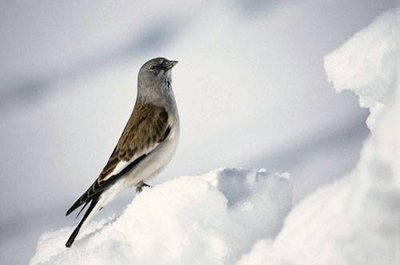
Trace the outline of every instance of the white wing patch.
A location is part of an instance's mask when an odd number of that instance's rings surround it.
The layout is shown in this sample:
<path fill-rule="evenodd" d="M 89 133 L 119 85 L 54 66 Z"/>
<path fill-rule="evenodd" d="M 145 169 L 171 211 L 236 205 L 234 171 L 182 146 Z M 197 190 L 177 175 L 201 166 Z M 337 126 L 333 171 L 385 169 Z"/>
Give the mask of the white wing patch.
<path fill-rule="evenodd" d="M 113 171 L 103 178 L 102 177 L 101 181 L 104 181 L 110 178 L 110 177 L 119 173 L 123 170 L 130 164 L 136 160 L 136 159 L 145 154 L 147 154 L 151 152 L 157 148 L 161 143 L 156 143 L 156 144 L 149 148 L 145 149 L 141 152 L 136 154 L 128 161 L 120 161 L 116 166 Z"/>

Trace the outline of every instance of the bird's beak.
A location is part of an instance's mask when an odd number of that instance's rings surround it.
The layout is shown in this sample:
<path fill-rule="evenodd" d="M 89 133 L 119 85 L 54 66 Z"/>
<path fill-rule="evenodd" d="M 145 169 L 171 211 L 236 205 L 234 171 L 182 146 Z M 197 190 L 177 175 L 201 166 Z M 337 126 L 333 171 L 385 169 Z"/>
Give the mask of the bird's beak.
<path fill-rule="evenodd" d="M 167 70 L 168 70 L 172 68 L 179 62 L 177 61 L 172 60 L 169 60 L 165 61 L 163 64 L 162 62 L 162 67 Z"/>

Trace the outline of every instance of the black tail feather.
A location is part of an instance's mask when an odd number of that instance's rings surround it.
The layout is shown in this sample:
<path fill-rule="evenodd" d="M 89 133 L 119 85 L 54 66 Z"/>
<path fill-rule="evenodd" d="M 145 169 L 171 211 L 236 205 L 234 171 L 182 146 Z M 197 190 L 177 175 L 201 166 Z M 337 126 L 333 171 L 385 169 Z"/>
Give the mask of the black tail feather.
<path fill-rule="evenodd" d="M 69 248 L 73 243 L 81 228 L 81 227 L 98 202 L 99 200 L 99 196 L 96 197 L 92 199 L 89 207 L 85 213 L 84 217 L 82 219 L 71 235 L 66 243 L 66 247 Z"/>
<path fill-rule="evenodd" d="M 97 179 L 81 197 L 70 207 L 66 213 L 68 215 L 79 207 L 83 204 L 85 204 L 78 214 L 78 217 L 80 213 L 87 205 L 90 201 L 90 205 L 81 221 L 80 222 L 71 235 L 66 243 L 66 247 L 71 247 L 82 226 L 87 218 L 98 202 L 100 197 L 102 193 L 110 187 L 118 180 L 123 176 L 135 168 L 138 164 L 140 162 L 148 156 L 151 152 L 148 154 L 144 154 L 137 158 L 128 165 L 118 173 L 110 177 L 105 180 L 101 180 Z"/>
<path fill-rule="evenodd" d="M 100 186 L 98 181 L 96 180 L 89 188 L 87 191 L 80 196 L 74 204 L 70 207 L 66 213 L 66 217 L 67 216 L 82 205 L 82 204 L 86 204 L 85 205 L 81 210 L 81 211 L 86 207 L 87 203 L 91 201 L 92 199 L 92 197 L 96 197 L 97 193 L 96 195 L 93 191 L 95 190 Z M 79 216 L 79 213 L 78 214 Z"/>
<path fill-rule="evenodd" d="M 81 213 L 86 207 L 90 201 L 87 201 L 79 211 L 75 218 L 76 220 L 78 218 Z"/>
<path fill-rule="evenodd" d="M 132 170 L 144 159 L 148 156 L 151 152 L 148 154 L 144 154 L 137 158 L 129 164 L 117 174 L 111 176 L 105 180 L 101 180 L 97 179 L 95 181 L 83 195 L 70 207 L 66 213 L 67 216 L 82 205 L 90 201 L 94 198 L 98 196 L 110 187 L 118 180 L 126 174 Z"/>

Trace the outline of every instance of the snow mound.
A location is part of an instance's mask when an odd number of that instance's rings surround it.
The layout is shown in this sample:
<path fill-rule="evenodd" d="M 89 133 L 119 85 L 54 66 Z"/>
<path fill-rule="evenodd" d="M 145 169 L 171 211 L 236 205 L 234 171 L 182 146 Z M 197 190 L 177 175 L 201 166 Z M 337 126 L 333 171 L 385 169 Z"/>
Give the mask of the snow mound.
<path fill-rule="evenodd" d="M 189 177 L 181 177 L 144 191 L 136 196 L 120 217 L 94 222 L 84 228 L 81 236 L 69 250 L 64 245 L 73 228 L 65 228 L 58 231 L 44 233 L 39 240 L 36 254 L 31 260 L 30 264 L 231 264 L 240 258 L 242 254 L 250 250 L 255 241 L 261 238 L 272 238 L 279 232 L 284 219 L 291 207 L 292 189 L 288 174 L 269 174 L 264 170 L 227 169 L 213 171 L 203 176 Z"/>
<path fill-rule="evenodd" d="M 395 79 L 400 75 L 398 64 L 400 50 L 399 31 L 400 10 L 393 10 L 384 14 L 326 57 L 324 63 L 328 78 L 336 91 L 350 90 L 360 97 L 360 106 L 369 108 L 371 113 L 367 123 L 372 133 L 364 145 L 358 165 L 350 174 L 339 181 L 318 190 L 296 206 L 288 215 L 281 230 L 283 220 L 291 207 L 291 187 L 287 174 L 269 174 L 262 170 L 258 171 L 231 169 L 217 170 L 203 176 L 178 178 L 151 189 L 146 190 L 135 198 L 120 217 L 93 223 L 84 229 L 82 236 L 70 250 L 63 246 L 73 228 L 67 228 L 54 232 L 46 232 L 39 240 L 37 251 L 30 264 L 225 264 L 248 265 L 266 264 L 275 265 L 396 265 L 400 259 L 400 94 L 400 81 Z"/>
<path fill-rule="evenodd" d="M 388 104 L 393 94 L 394 84 L 396 72 L 397 55 L 399 48 L 399 10 L 391 10 L 386 14 L 379 17 L 368 28 L 357 33 L 340 47 L 324 58 L 324 65 L 328 79 L 338 93 L 344 90 L 352 91 L 359 96 L 360 107 L 369 108 L 372 112 L 367 125 L 371 128 L 373 121 L 381 108 Z"/>
<path fill-rule="evenodd" d="M 325 68 L 329 80 L 337 91 L 350 90 L 360 97 L 360 106 L 369 108 L 371 113 L 368 124 L 372 134 L 364 145 L 358 165 L 349 175 L 338 182 L 320 189 L 294 208 L 287 218 L 281 231 L 274 241 L 262 240 L 256 243 L 251 252 L 244 256 L 237 264 L 242 265 L 270 264 L 275 265 L 291 264 L 340 265 L 399 264 L 400 258 L 400 100 L 400 83 L 396 78 L 400 73 L 397 64 L 400 52 L 399 31 L 400 9 L 389 11 L 378 18 L 372 24 L 355 35 L 341 47 L 325 57 Z"/>

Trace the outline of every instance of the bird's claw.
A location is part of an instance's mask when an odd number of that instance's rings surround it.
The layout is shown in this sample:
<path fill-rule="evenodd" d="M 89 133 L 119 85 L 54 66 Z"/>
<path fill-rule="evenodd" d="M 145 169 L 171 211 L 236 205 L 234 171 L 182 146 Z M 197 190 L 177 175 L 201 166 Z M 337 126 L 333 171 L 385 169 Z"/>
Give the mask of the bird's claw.
<path fill-rule="evenodd" d="M 147 184 L 142 181 L 140 181 L 136 186 L 136 192 L 138 193 L 142 192 L 144 187 L 149 187 L 151 188 L 152 186 Z"/>

